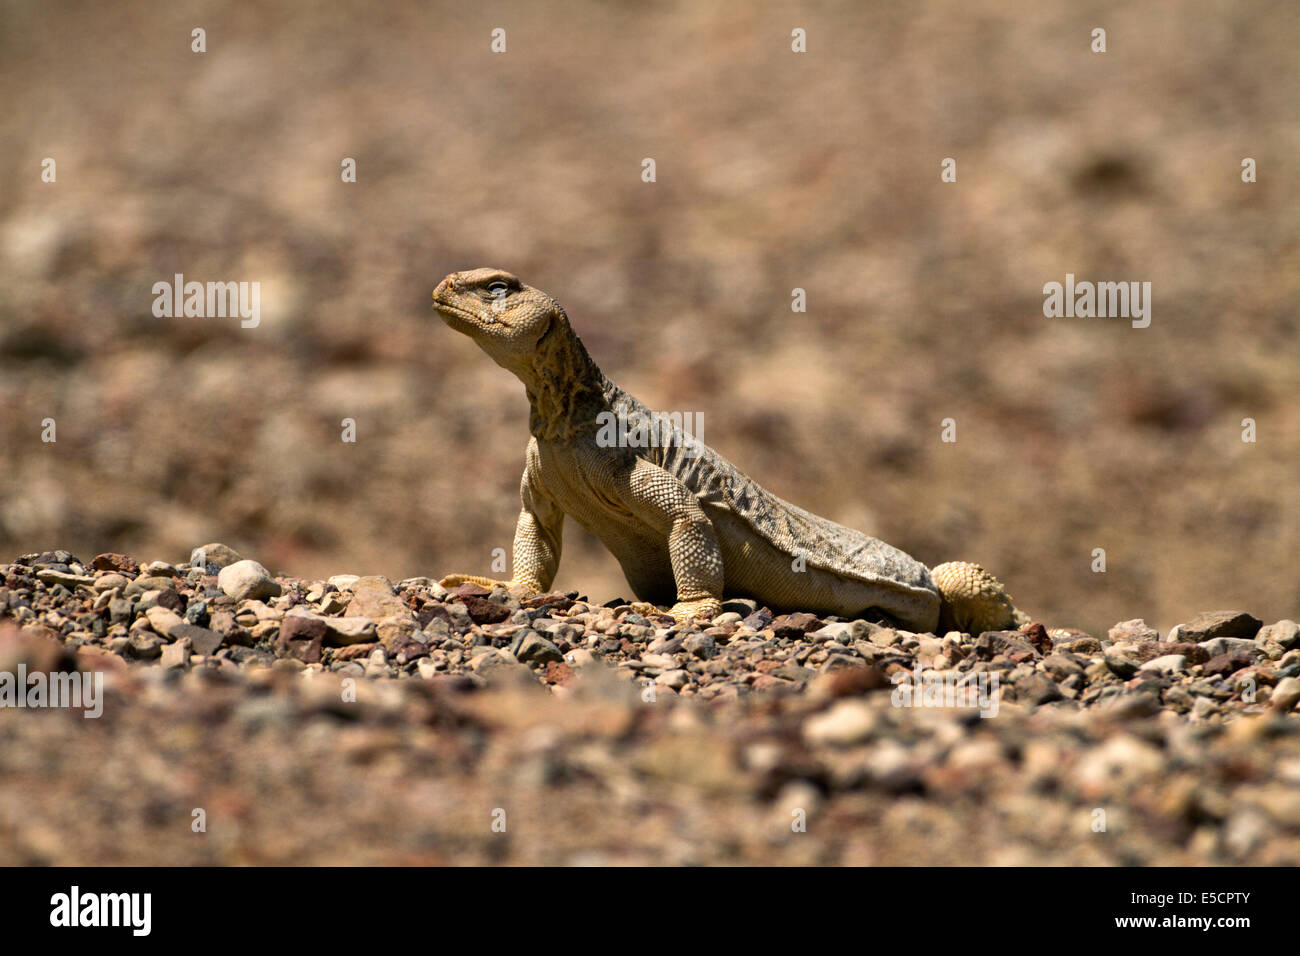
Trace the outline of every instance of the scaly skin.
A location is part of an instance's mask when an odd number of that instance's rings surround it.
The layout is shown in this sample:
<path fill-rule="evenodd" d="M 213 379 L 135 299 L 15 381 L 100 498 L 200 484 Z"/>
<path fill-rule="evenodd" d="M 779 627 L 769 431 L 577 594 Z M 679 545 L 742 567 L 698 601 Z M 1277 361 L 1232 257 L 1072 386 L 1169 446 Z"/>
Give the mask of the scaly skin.
<path fill-rule="evenodd" d="M 467 583 L 537 592 L 549 590 L 559 566 L 563 520 L 566 513 L 601 540 L 618 559 L 643 608 L 671 603 L 670 613 L 678 622 L 718 615 L 724 593 L 751 597 L 777 610 L 802 610 L 853 618 L 874 608 L 917 632 L 934 631 L 942 624 L 976 632 L 1014 627 L 1018 615 L 1001 585 L 978 566 L 954 563 L 937 567 L 933 577 L 923 564 L 881 541 L 808 512 L 769 493 L 715 451 L 672 426 L 660 430 L 659 441 L 632 447 L 610 447 L 600 416 L 612 413 L 634 426 L 651 423 L 653 412 L 603 376 L 570 326 L 566 313 L 551 297 L 498 269 L 481 269 L 448 275 L 433 292 L 434 307 L 450 327 L 473 338 L 490 357 L 523 381 L 532 412 L 513 551 L 514 579 L 507 581 L 457 573 L 443 578 L 445 588 Z"/>

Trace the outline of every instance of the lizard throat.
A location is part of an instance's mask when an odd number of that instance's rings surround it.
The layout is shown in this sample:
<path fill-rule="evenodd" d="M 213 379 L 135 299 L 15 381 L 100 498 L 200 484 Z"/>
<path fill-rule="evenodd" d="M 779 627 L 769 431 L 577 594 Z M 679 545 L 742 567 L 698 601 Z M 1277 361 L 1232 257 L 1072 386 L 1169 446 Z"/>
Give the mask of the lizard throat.
<path fill-rule="evenodd" d="M 524 383 L 530 404 L 529 432 L 539 440 L 568 444 L 584 432 L 595 432 L 597 414 L 609 407 L 606 398 L 607 380 L 563 317 L 557 317 L 552 326 L 539 342 L 533 360 L 531 380 Z"/>

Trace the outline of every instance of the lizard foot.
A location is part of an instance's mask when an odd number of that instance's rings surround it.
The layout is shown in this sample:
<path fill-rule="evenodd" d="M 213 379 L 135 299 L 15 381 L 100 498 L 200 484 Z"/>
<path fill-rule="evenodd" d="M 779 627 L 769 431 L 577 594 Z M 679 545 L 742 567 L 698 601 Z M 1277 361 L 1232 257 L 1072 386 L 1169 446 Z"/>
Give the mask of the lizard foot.
<path fill-rule="evenodd" d="M 1014 629 L 1029 620 L 1028 616 L 1016 609 L 1003 584 L 977 564 L 962 562 L 949 562 L 931 569 L 931 575 L 941 594 L 941 606 L 939 631 L 957 630 L 976 635 L 985 631 Z"/>
<path fill-rule="evenodd" d="M 704 618 L 710 621 L 720 613 L 722 608 L 721 601 L 711 597 L 678 602 L 667 612 L 680 624 L 686 624 L 698 618 Z"/>
<path fill-rule="evenodd" d="M 464 584 L 474 584 L 491 590 L 498 587 L 504 588 L 508 590 L 518 586 L 515 582 L 497 580 L 480 576 L 464 574 L 449 574 L 438 582 L 441 587 L 448 589 L 454 588 Z"/>

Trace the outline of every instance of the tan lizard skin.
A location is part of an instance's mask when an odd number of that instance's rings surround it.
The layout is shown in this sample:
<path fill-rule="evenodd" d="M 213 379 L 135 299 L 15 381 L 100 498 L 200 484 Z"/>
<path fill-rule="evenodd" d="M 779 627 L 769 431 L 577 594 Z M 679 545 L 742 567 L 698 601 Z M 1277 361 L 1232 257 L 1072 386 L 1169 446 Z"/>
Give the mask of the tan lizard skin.
<path fill-rule="evenodd" d="M 553 298 L 504 271 L 486 268 L 449 274 L 433 291 L 434 308 L 450 327 L 473 338 L 490 357 L 522 380 L 532 410 L 513 551 L 514 579 L 504 582 L 472 575 L 448 575 L 441 583 L 449 588 L 467 582 L 539 592 L 549 590 L 560 562 L 563 518 L 567 514 L 602 541 L 618 560 L 634 593 L 644 602 L 667 606 L 678 621 L 717 616 L 724 595 L 749 597 L 776 610 L 797 610 L 853 618 L 875 609 L 917 632 L 935 631 L 940 625 L 973 632 L 1006 628 L 1024 621 L 999 583 L 976 565 L 954 562 L 929 570 L 921 563 L 884 542 L 805 511 L 767 491 L 715 451 L 676 428 L 660 428 L 660 441 L 639 447 L 609 447 L 601 438 L 601 413 L 611 413 L 633 423 L 649 423 L 651 411 L 604 376 L 574 332 L 562 307 Z"/>

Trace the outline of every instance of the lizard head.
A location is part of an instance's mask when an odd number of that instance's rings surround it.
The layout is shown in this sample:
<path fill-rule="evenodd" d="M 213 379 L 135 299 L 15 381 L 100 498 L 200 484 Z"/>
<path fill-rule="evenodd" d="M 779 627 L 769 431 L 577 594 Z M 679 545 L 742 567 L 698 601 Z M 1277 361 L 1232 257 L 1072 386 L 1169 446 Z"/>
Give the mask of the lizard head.
<path fill-rule="evenodd" d="M 500 365 L 518 374 L 531 367 L 539 343 L 558 321 L 568 322 L 560 305 L 543 291 L 524 285 L 516 276 L 498 269 L 482 268 L 475 270 L 453 273 L 442 280 L 433 292 L 433 304 L 440 317 L 453 329 L 471 337 Z"/>

